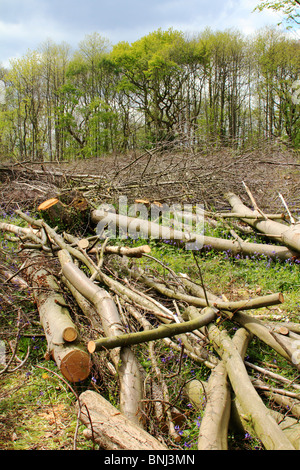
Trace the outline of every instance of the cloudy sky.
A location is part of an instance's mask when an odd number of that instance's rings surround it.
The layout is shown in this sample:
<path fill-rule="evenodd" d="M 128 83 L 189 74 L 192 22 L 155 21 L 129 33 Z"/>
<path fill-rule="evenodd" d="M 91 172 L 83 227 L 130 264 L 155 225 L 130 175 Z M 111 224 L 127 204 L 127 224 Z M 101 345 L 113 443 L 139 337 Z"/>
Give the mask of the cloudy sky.
<path fill-rule="evenodd" d="M 275 25 L 280 21 L 280 17 L 273 12 L 251 13 L 260 0 L 0 0 L 0 63 L 5 66 L 9 66 L 9 59 L 22 56 L 29 49 L 36 49 L 44 40 L 51 39 L 57 43 L 66 42 L 75 48 L 85 35 L 96 31 L 108 39 L 114 44 L 120 41 L 134 41 L 159 28 L 166 29 L 170 27 L 186 32 L 199 32 L 208 26 L 215 30 L 224 30 L 228 28 L 235 28 L 245 33 L 249 34 L 266 25 Z"/>

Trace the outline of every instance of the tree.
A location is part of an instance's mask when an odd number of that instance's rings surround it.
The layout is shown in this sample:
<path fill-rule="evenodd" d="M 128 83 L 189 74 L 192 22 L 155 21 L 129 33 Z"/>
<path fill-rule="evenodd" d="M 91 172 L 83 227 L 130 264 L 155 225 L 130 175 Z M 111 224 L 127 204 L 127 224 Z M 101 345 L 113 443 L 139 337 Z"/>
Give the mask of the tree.
<path fill-rule="evenodd" d="M 43 125 L 43 96 L 42 87 L 41 64 L 40 57 L 36 51 L 28 51 L 24 57 L 19 59 L 14 59 L 11 63 L 11 68 L 6 78 L 8 84 L 7 95 L 6 93 L 8 107 L 14 115 L 16 128 L 15 132 L 13 150 L 23 157 L 33 160 L 40 159 L 43 153 L 44 128 Z"/>
<path fill-rule="evenodd" d="M 299 142 L 299 106 L 293 102 L 292 91 L 293 83 L 297 80 L 300 65 L 299 60 L 299 42 L 289 39 L 283 34 L 273 28 L 260 32 L 257 36 L 253 48 L 256 59 L 257 83 L 256 87 L 259 100 L 258 104 L 262 129 L 264 130 L 265 137 L 269 138 L 278 137 L 286 139 L 287 138 L 292 145 L 297 146 Z"/>
<path fill-rule="evenodd" d="M 111 106 L 112 102 L 112 78 L 108 62 L 106 60 L 110 45 L 107 39 L 102 37 L 97 33 L 85 36 L 87 37 L 79 43 L 79 48 L 74 54 L 66 73 L 66 81 L 61 90 L 65 103 L 61 113 L 63 127 L 69 134 L 72 137 L 74 149 L 78 148 L 81 156 L 85 157 L 94 155 L 98 155 L 103 151 L 109 151 L 109 136 L 110 128 L 114 119 L 114 113 Z"/>
<path fill-rule="evenodd" d="M 65 43 L 58 45 L 48 39 L 46 42 L 42 44 L 39 50 L 41 55 L 42 73 L 44 85 L 44 91 L 45 107 L 46 113 L 45 118 L 47 130 L 46 151 L 50 160 L 56 159 L 59 160 L 63 157 L 65 146 L 65 137 L 61 127 L 61 121 L 60 110 L 63 106 L 62 100 L 63 98 L 60 91 L 66 80 L 66 72 L 70 60 L 71 50 L 69 45 Z"/>
<path fill-rule="evenodd" d="M 160 29 L 129 45 L 126 41 L 118 44 L 112 50 L 111 58 L 119 74 L 118 90 L 122 90 L 130 99 L 133 107 L 135 107 L 137 113 L 142 113 L 144 118 L 145 132 L 151 143 L 170 139 L 178 124 L 186 105 L 184 93 L 184 86 L 189 75 L 189 66 L 192 62 L 191 58 L 192 48 L 188 49 L 188 45 L 182 33 L 171 29 L 164 31 Z"/>
<path fill-rule="evenodd" d="M 272 10 L 276 12 L 284 14 L 284 20 L 287 24 L 287 28 L 291 28 L 295 24 L 300 24 L 300 0 L 279 0 L 281 1 L 273 0 L 261 0 L 261 2 L 254 10 L 262 11 L 266 9 Z M 281 25 L 283 21 L 278 24 Z"/>

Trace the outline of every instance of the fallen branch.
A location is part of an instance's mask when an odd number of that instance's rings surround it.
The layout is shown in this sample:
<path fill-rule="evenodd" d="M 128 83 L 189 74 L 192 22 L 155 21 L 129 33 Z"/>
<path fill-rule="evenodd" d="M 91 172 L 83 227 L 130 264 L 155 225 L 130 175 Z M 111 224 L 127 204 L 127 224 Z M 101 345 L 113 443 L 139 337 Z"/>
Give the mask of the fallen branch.
<path fill-rule="evenodd" d="M 248 375 L 242 359 L 238 351 L 227 334 L 225 330 L 221 331 L 214 325 L 211 324 L 208 328 L 209 332 L 209 337 L 214 343 L 226 366 L 226 369 L 234 392 L 244 411 L 248 416 L 257 434 L 264 446 L 268 450 L 295 450 L 295 448 L 281 430 L 272 416 L 255 390 Z"/>
<path fill-rule="evenodd" d="M 281 242 L 292 251 L 300 252 L 300 224 L 293 224 L 289 226 L 266 218 L 261 220 L 254 220 L 250 218 L 244 216 L 248 214 L 252 216 L 256 213 L 250 209 L 242 203 L 240 199 L 233 193 L 228 193 L 226 197 L 230 204 L 234 212 L 240 212 L 242 220 L 260 232 L 267 234 L 269 238 L 275 238 L 277 241 L 280 237 Z M 257 210 L 256 214 L 260 214 Z"/>
<path fill-rule="evenodd" d="M 266 256 L 272 259 L 279 259 L 284 260 L 293 258 L 294 254 L 287 248 L 274 245 L 270 245 L 225 239 L 217 238 L 191 232 L 184 232 L 141 219 L 129 217 L 102 210 L 96 210 L 91 212 L 91 220 L 97 227 L 98 234 L 107 224 L 111 224 L 116 227 L 122 230 L 122 237 L 129 235 L 134 237 L 139 236 L 146 239 L 156 239 L 165 242 L 173 241 L 186 247 L 190 246 L 190 249 L 200 249 L 204 247 L 209 247 L 217 251 L 226 251 L 235 254 L 241 254 L 255 256 Z"/>
<path fill-rule="evenodd" d="M 104 338 L 94 341 L 89 341 L 88 346 L 90 354 L 103 349 L 112 349 L 118 347 L 123 347 L 131 345 L 138 344 L 145 342 L 153 341 L 167 337 L 172 337 L 184 333 L 189 332 L 202 327 L 215 320 L 216 316 L 216 309 L 208 308 L 203 310 L 201 315 L 192 320 L 181 323 L 170 323 L 156 328 L 152 330 L 146 330 L 135 333 L 124 334 L 108 338 Z"/>

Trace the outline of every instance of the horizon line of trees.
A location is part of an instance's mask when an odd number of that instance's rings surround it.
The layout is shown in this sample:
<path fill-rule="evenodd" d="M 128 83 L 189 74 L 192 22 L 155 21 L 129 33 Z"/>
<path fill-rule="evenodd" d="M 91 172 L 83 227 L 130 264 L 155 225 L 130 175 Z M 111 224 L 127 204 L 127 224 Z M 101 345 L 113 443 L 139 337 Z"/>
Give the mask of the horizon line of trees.
<path fill-rule="evenodd" d="M 295 84 L 300 77 L 300 42 L 273 28 L 267 28 L 250 37 L 245 36 L 239 31 L 228 30 L 212 32 L 209 28 L 194 36 L 188 36 L 174 29 L 154 31 L 133 43 L 121 42 L 113 46 L 98 33 L 87 35 L 74 52 L 67 43 L 57 44 L 49 39 L 38 48 L 11 62 L 9 70 L 0 67 L 0 79 L 5 83 L 5 99 L 0 104 L 0 158 L 12 158 L 36 161 L 58 160 L 98 156 L 112 152 L 125 152 L 132 149 L 152 148 L 163 143 L 186 148 L 201 149 L 209 142 L 234 147 L 248 147 L 264 140 L 278 139 L 295 148 L 300 148 L 300 104 L 295 98 Z"/>

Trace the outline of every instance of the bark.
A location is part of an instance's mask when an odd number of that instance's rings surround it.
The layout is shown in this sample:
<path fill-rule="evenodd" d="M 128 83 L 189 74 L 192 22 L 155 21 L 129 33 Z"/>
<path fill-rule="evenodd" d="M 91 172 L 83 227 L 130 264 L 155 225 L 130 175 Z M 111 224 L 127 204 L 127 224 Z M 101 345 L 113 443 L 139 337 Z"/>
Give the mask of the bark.
<path fill-rule="evenodd" d="M 209 333 L 209 337 L 215 345 L 225 364 L 229 379 L 237 399 L 240 403 L 243 410 L 250 420 L 257 435 L 263 444 L 266 450 L 295 450 L 295 448 L 284 434 L 275 421 L 254 388 L 248 375 L 243 361 L 237 349 L 225 331 L 221 331 L 213 324 L 208 327 Z"/>
<path fill-rule="evenodd" d="M 60 276 L 62 281 L 71 293 L 74 299 L 87 319 L 90 321 L 91 327 L 94 330 L 99 331 L 101 324 L 101 318 L 99 314 L 92 304 L 81 294 L 79 292 L 64 276 Z"/>
<path fill-rule="evenodd" d="M 198 446 L 198 450 L 228 450 L 228 430 L 231 412 L 231 398 L 230 385 L 228 381 L 226 365 L 222 360 L 211 373 L 206 389 L 207 397 L 207 402 L 199 431 Z M 242 328 L 235 333 L 233 340 L 233 344 L 235 344 L 241 355 L 245 354 L 248 343 L 250 339 L 250 335 Z"/>
<path fill-rule="evenodd" d="M 271 347 L 288 361 L 291 362 L 291 355 L 286 348 L 282 346 L 284 339 L 280 340 L 281 335 L 277 333 L 271 333 L 271 329 L 264 325 L 263 322 L 247 315 L 242 312 L 237 312 L 234 316 L 234 320 L 241 326 L 245 327 L 248 331 L 255 335 L 261 340 Z"/>
<path fill-rule="evenodd" d="M 57 225 L 63 223 L 64 229 L 71 228 L 71 229 L 81 224 L 81 225 L 88 224 L 89 214 L 89 206 L 87 201 L 82 197 L 76 196 L 68 205 L 64 203 L 56 198 L 52 198 L 48 200 L 43 202 L 37 209 L 42 213 L 44 219 L 48 219 L 52 225 L 56 226 Z"/>
<path fill-rule="evenodd" d="M 85 380 L 90 373 L 91 367 L 90 357 L 84 346 L 79 341 L 77 329 L 73 322 L 65 305 L 64 297 L 59 293 L 60 289 L 55 278 L 45 268 L 35 266 L 30 265 L 26 271 L 30 280 L 30 284 L 34 287 L 34 295 L 47 342 L 48 348 L 48 354 L 53 358 L 61 372 L 68 381 L 75 382 Z M 30 257 L 30 260 L 39 261 L 42 266 L 45 264 L 45 259 L 40 260 L 40 253 Z"/>
<path fill-rule="evenodd" d="M 122 413 L 108 402 L 98 393 L 91 391 L 85 391 L 79 396 L 80 416 L 80 420 L 89 429 L 85 433 L 86 437 L 90 438 L 100 445 L 100 449 L 107 450 L 147 450 L 151 451 L 168 450 L 165 446 L 130 420 Z"/>
<path fill-rule="evenodd" d="M 234 311 L 233 320 L 235 322 L 240 326 L 244 327 L 251 333 L 258 337 L 262 341 L 272 348 L 278 353 L 290 362 L 291 362 L 290 344 L 286 342 L 286 345 L 289 349 L 283 347 L 277 340 L 282 336 L 275 332 L 271 332 L 271 329 L 261 321 L 241 311 Z M 181 280 L 193 295 L 199 295 L 199 297 L 204 297 L 204 291 L 202 287 L 197 285 L 186 278 L 181 277 Z M 207 290 L 206 294 L 211 304 L 215 306 L 218 305 L 219 298 Z M 282 293 L 277 296 L 283 301 Z M 243 310 L 245 310 L 244 306 Z"/>
<path fill-rule="evenodd" d="M 257 210 L 253 211 L 243 204 L 241 200 L 233 193 L 228 193 L 226 196 L 234 212 L 241 213 L 240 218 L 249 225 L 256 229 L 258 231 L 268 235 L 271 238 L 282 241 L 283 244 L 293 251 L 300 252 L 300 224 L 287 225 L 267 218 L 262 218 L 262 216 Z M 250 216 L 257 215 L 258 219 L 247 218 L 248 213 Z"/>
<path fill-rule="evenodd" d="M 246 310 L 262 308 L 268 306 L 277 305 L 283 303 L 284 299 L 282 293 L 276 293 L 251 299 L 238 301 L 220 301 L 219 299 L 213 302 L 211 302 L 211 306 L 219 310 L 232 312 L 236 312 L 240 310 Z M 199 298 L 176 292 L 168 288 L 161 284 L 154 282 L 150 279 L 144 276 L 140 279 L 144 281 L 147 286 L 155 288 L 157 291 L 166 296 L 172 298 L 185 302 L 196 307 L 203 308 L 207 305 L 206 299 Z"/>
<path fill-rule="evenodd" d="M 207 401 L 204 414 L 199 431 L 198 446 L 198 450 L 227 450 L 228 448 L 227 434 L 230 415 L 230 391 L 229 384 L 227 380 L 226 368 L 224 363 L 221 361 L 211 373 L 207 388 Z"/>
<path fill-rule="evenodd" d="M 114 246 L 106 246 L 104 249 L 104 253 L 111 254 L 116 254 L 121 256 L 134 257 L 139 258 L 143 256 L 143 254 L 147 254 L 151 252 L 151 248 L 147 245 L 143 245 L 143 246 L 134 247 Z M 94 253 L 98 250 L 94 249 L 93 249 L 88 252 L 90 253 Z"/>
<path fill-rule="evenodd" d="M 173 323 L 157 327 L 156 329 L 150 330 L 146 330 L 135 333 L 124 334 L 108 338 L 104 338 L 94 341 L 90 341 L 88 344 L 88 349 L 91 354 L 102 349 L 110 349 L 118 347 L 123 347 L 150 341 L 154 341 L 166 337 L 171 337 L 179 335 L 183 333 L 189 332 L 202 327 L 215 320 L 216 316 L 216 310 L 209 308 L 205 308 L 198 317 L 189 321 L 180 323 Z"/>
<path fill-rule="evenodd" d="M 30 227 L 20 227 L 13 224 L 9 224 L 4 222 L 0 222 L 0 230 L 9 232 L 13 233 L 18 236 L 23 240 L 30 239 L 34 242 L 38 244 L 40 244 L 42 240 L 38 237 L 39 231 Z"/>
<path fill-rule="evenodd" d="M 280 304 L 284 302 L 284 298 L 282 293 L 274 293 L 276 294 L 271 294 L 250 299 L 238 301 L 222 301 L 217 297 L 211 294 L 207 296 L 210 306 L 223 311 L 233 312 L 235 313 L 241 310 L 248 310 L 261 308 Z M 207 306 L 204 290 L 200 287 L 202 295 L 198 297 L 197 296 L 189 295 L 170 289 L 163 284 L 146 276 L 141 269 L 137 270 L 132 269 L 127 271 L 135 278 L 139 280 L 149 287 L 170 298 L 176 299 L 180 301 L 188 303 L 188 304 L 199 308 L 203 308 Z"/>
<path fill-rule="evenodd" d="M 103 251 L 104 253 L 111 254 L 116 254 L 121 256 L 134 257 L 139 258 L 146 254 L 150 253 L 151 249 L 149 245 L 145 245 L 136 247 L 114 246 L 105 245 Z M 90 239 L 80 239 L 70 234 L 65 232 L 64 235 L 64 239 L 70 243 L 75 245 L 75 244 L 81 248 L 87 249 L 89 254 L 97 253 L 101 251 L 103 247 L 93 247 L 90 249 L 88 249 L 90 243 Z M 90 237 L 93 239 L 98 237 Z"/>
<path fill-rule="evenodd" d="M 137 233 L 141 238 L 149 239 L 148 238 L 158 239 L 164 242 L 172 240 L 182 245 L 185 245 L 191 249 L 200 249 L 204 247 L 210 247 L 217 251 L 227 251 L 233 254 L 241 254 L 255 256 L 255 257 L 264 255 L 273 259 L 279 259 L 284 260 L 292 258 L 294 255 L 288 248 L 272 245 L 245 242 L 241 240 L 232 240 L 206 236 L 201 234 L 185 232 L 174 230 L 146 220 L 124 216 L 101 210 L 95 210 L 91 212 L 91 222 L 98 226 L 97 231 L 100 232 L 106 224 L 111 223 L 114 227 L 118 227 L 124 233 L 121 235 L 127 237 L 127 233 L 136 237 Z"/>
<path fill-rule="evenodd" d="M 289 416 L 284 415 L 276 410 L 268 409 L 269 413 L 285 436 L 290 442 L 294 447 L 295 450 L 300 450 L 300 429 L 299 420 Z M 247 430 L 251 433 L 253 432 L 253 423 L 249 419 L 244 413 L 242 408 L 237 399 L 233 403 L 235 412 L 239 421 L 239 425 L 240 427 L 239 432 L 244 435 Z"/>
<path fill-rule="evenodd" d="M 300 425 L 297 419 L 292 418 L 288 416 L 284 416 L 284 415 L 274 410 L 271 410 L 271 414 L 278 424 L 280 428 L 295 448 L 296 450 L 300 450 Z"/>

